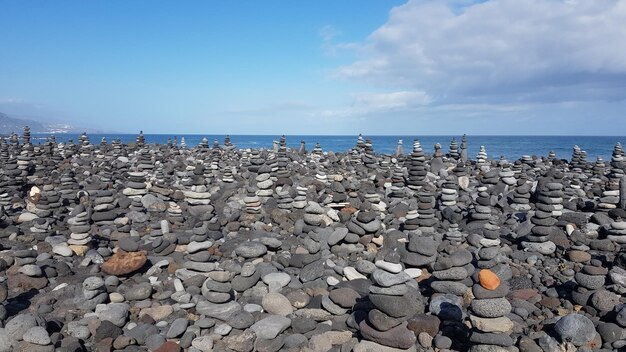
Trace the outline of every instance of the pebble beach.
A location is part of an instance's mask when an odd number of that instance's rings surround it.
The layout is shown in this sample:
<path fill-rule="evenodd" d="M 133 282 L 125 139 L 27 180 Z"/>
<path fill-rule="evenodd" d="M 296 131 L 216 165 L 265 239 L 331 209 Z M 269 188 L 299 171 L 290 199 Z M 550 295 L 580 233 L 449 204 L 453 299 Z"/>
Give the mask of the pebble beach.
<path fill-rule="evenodd" d="M 490 156 L 483 146 L 476 155 L 468 155 L 469 138 L 452 139 L 448 145 L 422 145 L 418 139 L 399 141 L 394 153 L 376 153 L 376 146 L 366 136 L 354 136 L 354 147 L 344 151 L 325 151 L 320 144 L 288 148 L 285 136 L 270 145 L 242 149 L 226 139 L 189 144 L 183 139 L 150 145 L 141 132 L 133 142 L 92 140 L 84 133 L 76 141 L 58 142 L 52 137 L 34 143 L 27 128 L 0 141 L 0 351 L 202 351 L 281 351 L 342 352 L 461 351 L 483 352 L 626 351 L 626 164 L 622 146 L 617 142 L 607 159 L 590 159 L 577 145 L 566 160 L 552 152 L 544 156 L 525 155 L 516 160 Z"/>

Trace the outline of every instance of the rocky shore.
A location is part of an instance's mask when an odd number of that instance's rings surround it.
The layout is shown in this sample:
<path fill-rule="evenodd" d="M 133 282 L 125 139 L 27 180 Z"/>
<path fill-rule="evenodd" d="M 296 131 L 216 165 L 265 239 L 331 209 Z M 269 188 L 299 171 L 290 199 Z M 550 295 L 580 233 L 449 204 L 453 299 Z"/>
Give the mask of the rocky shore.
<path fill-rule="evenodd" d="M 468 138 L 426 148 L 416 139 L 410 147 L 400 141 L 395 155 L 378 155 L 371 142 L 359 136 L 353 149 L 343 152 L 324 152 L 319 143 L 309 152 L 304 142 L 298 150 L 287 149 L 285 136 L 267 149 L 239 149 L 229 140 L 190 146 L 182 139 L 163 145 L 147 144 L 141 133 L 134 143 L 91 141 L 85 134 L 75 143 L 56 143 L 53 138 L 34 146 L 28 129 L 0 141 L 0 351 L 309 351 L 322 352 L 463 351 L 486 352 L 513 351 L 626 351 L 626 163 L 621 145 L 616 144 L 611 160 L 587 160 L 586 153 L 574 145 L 571 156 L 524 156 L 518 160 L 492 159 L 483 146 L 477 156 L 467 156 Z"/>

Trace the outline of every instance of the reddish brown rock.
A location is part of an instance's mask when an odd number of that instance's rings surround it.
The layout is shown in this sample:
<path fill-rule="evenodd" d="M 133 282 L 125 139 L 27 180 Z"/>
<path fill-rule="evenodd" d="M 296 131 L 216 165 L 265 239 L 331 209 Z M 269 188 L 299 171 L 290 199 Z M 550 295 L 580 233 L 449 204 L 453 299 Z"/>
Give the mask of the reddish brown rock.
<path fill-rule="evenodd" d="M 511 293 L 507 296 L 512 299 L 528 300 L 532 297 L 538 295 L 538 291 L 536 289 L 532 289 L 528 288 L 529 289 L 520 289 L 509 292 Z"/>
<path fill-rule="evenodd" d="M 176 343 L 171 341 L 167 341 L 162 345 L 158 348 L 153 351 L 156 352 L 178 352 L 182 351 L 182 348 Z"/>
<path fill-rule="evenodd" d="M 125 275 L 131 273 L 140 269 L 146 263 L 147 259 L 146 255 L 141 252 L 133 252 L 129 253 L 121 251 L 116 252 L 109 260 L 102 264 L 101 268 L 103 272 L 109 275 L 116 275 L 114 276 Z"/>

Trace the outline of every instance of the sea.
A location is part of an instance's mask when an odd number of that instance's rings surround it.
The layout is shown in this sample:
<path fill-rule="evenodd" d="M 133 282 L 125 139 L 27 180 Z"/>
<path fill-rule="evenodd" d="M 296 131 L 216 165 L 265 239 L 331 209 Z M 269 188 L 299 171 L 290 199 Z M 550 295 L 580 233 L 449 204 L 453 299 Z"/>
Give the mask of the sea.
<path fill-rule="evenodd" d="M 576 144 L 587 153 L 587 161 L 594 161 L 597 157 L 601 157 L 606 161 L 610 160 L 613 149 L 616 143 L 626 144 L 626 136 L 503 136 L 467 135 L 468 154 L 471 158 L 475 158 L 481 146 L 485 146 L 489 159 L 498 159 L 502 156 L 508 160 L 516 160 L 525 155 L 547 156 L 550 151 L 554 151 L 558 159 L 571 159 L 573 148 Z M 403 149 L 406 154 L 411 152 L 414 138 L 419 140 L 425 153 L 429 154 L 433 152 L 435 143 L 441 143 L 443 153 L 448 152 L 451 139 L 455 137 L 460 146 L 461 136 L 442 136 L 428 135 L 422 136 L 406 135 L 398 136 L 387 135 L 369 136 L 364 135 L 364 139 L 370 139 L 375 152 L 382 154 L 394 154 L 400 138 L 403 142 Z M 286 141 L 289 148 L 300 148 L 300 141 L 305 141 L 307 150 L 311 151 L 318 142 L 323 151 L 346 152 L 355 146 L 357 141 L 357 135 L 286 135 Z M 147 143 L 156 144 L 166 144 L 169 138 L 177 138 L 179 142 L 183 136 L 188 147 L 194 147 L 201 143 L 203 138 L 208 138 L 210 147 L 216 139 L 222 145 L 226 135 L 206 135 L 196 134 L 184 135 L 144 134 Z M 237 148 L 272 148 L 273 141 L 279 141 L 280 135 L 230 135 L 231 141 Z M 99 144 L 104 136 L 109 143 L 118 138 L 122 143 L 135 142 L 137 134 L 88 134 L 89 140 L 94 144 Z M 79 134 L 55 134 L 56 142 L 78 141 Z M 33 143 L 42 143 L 51 135 L 32 134 Z"/>

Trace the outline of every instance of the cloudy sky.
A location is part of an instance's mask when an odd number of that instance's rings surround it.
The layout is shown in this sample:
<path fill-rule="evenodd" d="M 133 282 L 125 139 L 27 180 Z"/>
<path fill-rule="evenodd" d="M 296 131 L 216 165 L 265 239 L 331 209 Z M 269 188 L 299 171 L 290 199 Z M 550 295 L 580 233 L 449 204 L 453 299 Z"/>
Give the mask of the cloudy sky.
<path fill-rule="evenodd" d="M 16 116 L 70 122 L 82 126 L 120 132 L 234 134 L 480 134 L 626 135 L 626 0 L 455 0 L 365 1 L 357 0 L 301 2 L 272 0 L 268 1 L 65 1 L 0 1 L 0 111 Z"/>

